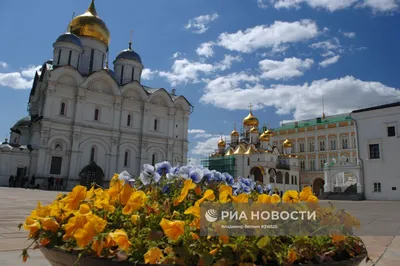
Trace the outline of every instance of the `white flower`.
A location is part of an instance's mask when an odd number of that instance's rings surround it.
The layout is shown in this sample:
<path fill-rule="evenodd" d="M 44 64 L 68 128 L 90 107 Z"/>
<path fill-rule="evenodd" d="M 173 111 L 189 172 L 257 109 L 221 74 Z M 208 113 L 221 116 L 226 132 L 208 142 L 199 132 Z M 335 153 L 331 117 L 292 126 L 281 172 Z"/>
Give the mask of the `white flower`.
<path fill-rule="evenodd" d="M 127 182 L 131 184 L 133 182 L 135 182 L 135 178 L 134 180 L 131 175 L 126 171 L 124 171 L 120 173 L 118 178 L 123 182 L 124 185 Z"/>
<path fill-rule="evenodd" d="M 146 185 L 150 184 L 153 179 L 157 184 L 161 177 L 157 172 L 156 173 L 153 166 L 148 164 L 144 164 L 144 171 L 140 174 L 140 178 L 143 184 Z"/>

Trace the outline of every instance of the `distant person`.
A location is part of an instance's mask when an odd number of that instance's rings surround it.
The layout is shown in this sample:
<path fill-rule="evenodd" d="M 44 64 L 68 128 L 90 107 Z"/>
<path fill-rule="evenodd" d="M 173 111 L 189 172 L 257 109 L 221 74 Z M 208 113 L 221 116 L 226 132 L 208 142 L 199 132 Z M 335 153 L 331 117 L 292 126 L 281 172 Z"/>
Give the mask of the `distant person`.
<path fill-rule="evenodd" d="M 17 187 L 17 185 L 20 181 L 20 177 L 18 176 L 17 175 L 14 181 L 14 187 Z"/>
<path fill-rule="evenodd" d="M 59 183 L 60 187 L 60 190 L 63 190 L 63 184 L 64 178 L 60 178 L 60 185 Z"/>
<path fill-rule="evenodd" d="M 20 186 L 21 188 L 25 188 L 25 184 L 27 176 L 25 176 L 21 178 Z"/>
<path fill-rule="evenodd" d="M 14 175 L 11 175 L 9 179 L 9 187 L 14 187 L 15 179 Z"/>
<path fill-rule="evenodd" d="M 48 180 L 48 190 L 52 190 L 54 185 L 54 177 L 49 177 Z"/>
<path fill-rule="evenodd" d="M 34 190 L 35 189 L 36 179 L 35 175 L 34 174 L 31 178 L 30 184 L 30 188 Z"/>
<path fill-rule="evenodd" d="M 55 190 L 58 191 L 59 189 L 60 179 L 58 176 L 55 181 Z"/>

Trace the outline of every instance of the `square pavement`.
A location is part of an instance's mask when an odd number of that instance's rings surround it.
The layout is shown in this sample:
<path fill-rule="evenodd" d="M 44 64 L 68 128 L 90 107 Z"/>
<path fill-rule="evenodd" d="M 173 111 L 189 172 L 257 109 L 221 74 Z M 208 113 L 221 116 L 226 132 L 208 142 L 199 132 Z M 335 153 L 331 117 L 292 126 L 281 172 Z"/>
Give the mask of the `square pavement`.
<path fill-rule="evenodd" d="M 23 230 L 19 231 L 17 227 L 19 223 L 23 223 L 26 217 L 36 207 L 39 200 L 43 205 L 51 203 L 55 198 L 59 192 L 38 190 L 34 190 L 15 188 L 6 188 L 0 187 L 0 266 L 18 266 L 22 265 L 37 266 L 51 266 L 43 256 L 39 250 L 30 250 L 27 263 L 23 263 L 21 257 L 21 250 L 31 243 L 26 241 L 27 237 L 27 232 Z M 374 262 L 363 262 L 360 266 L 400 266 L 400 216 L 399 207 L 400 202 L 390 201 L 383 201 L 379 202 L 375 201 L 345 202 L 335 201 L 334 204 L 346 206 L 346 210 L 357 217 L 361 222 L 362 228 L 368 228 L 368 230 L 375 230 L 375 228 L 382 228 L 377 230 L 383 230 L 381 234 L 377 236 L 379 231 L 375 231 L 374 236 L 361 236 L 368 250 L 369 256 Z M 358 235 L 368 235 L 363 232 Z"/>

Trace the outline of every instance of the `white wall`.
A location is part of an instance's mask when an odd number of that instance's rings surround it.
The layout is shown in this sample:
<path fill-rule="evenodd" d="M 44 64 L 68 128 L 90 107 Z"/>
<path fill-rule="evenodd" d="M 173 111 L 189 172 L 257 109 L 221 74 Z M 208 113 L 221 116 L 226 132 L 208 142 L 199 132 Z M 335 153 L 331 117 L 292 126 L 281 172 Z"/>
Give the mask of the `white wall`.
<path fill-rule="evenodd" d="M 398 169 L 400 150 L 400 107 L 394 107 L 390 108 L 380 109 L 357 113 L 353 113 L 352 116 L 357 122 L 357 130 L 359 146 L 359 155 L 363 165 L 363 172 L 365 187 L 365 197 L 369 200 L 400 200 L 400 173 Z M 380 159 L 370 159 L 369 152 L 369 144 L 379 144 L 380 150 Z M 387 126 L 395 126 L 396 130 L 396 136 L 392 137 L 388 137 Z M 381 192 L 374 192 L 374 183 L 381 183 Z M 396 191 L 391 189 L 396 187 Z"/>

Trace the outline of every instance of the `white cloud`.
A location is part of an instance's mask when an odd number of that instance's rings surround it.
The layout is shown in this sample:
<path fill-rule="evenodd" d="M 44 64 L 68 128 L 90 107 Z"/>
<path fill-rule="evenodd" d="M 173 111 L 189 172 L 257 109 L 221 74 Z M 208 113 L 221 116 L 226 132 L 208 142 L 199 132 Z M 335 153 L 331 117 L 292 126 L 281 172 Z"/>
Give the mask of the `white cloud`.
<path fill-rule="evenodd" d="M 192 157 L 188 157 L 190 158 L 187 158 L 187 162 L 192 164 L 199 165 L 200 165 L 201 161 L 199 158 Z"/>
<path fill-rule="evenodd" d="M 182 54 L 179 52 L 177 52 L 173 54 L 172 58 L 176 58 L 180 56 Z"/>
<path fill-rule="evenodd" d="M 9 87 L 15 89 L 29 89 L 32 87 L 33 79 L 37 70 L 40 69 L 40 66 L 30 66 L 27 68 L 25 68 L 20 71 L 22 72 L 0 73 L 0 86 L 5 87 Z"/>
<path fill-rule="evenodd" d="M 314 62 L 312 59 L 308 59 L 302 60 L 294 57 L 292 58 L 286 58 L 282 61 L 277 61 L 266 59 L 259 62 L 260 68 L 263 72 L 260 78 L 277 80 L 284 79 L 289 79 L 295 77 L 302 76 L 305 70 L 309 69 L 312 66 Z"/>
<path fill-rule="evenodd" d="M 242 61 L 242 57 L 238 55 L 238 56 L 225 55 L 223 60 L 221 62 L 216 65 L 216 69 L 223 71 L 228 69 L 231 68 L 232 64 L 235 62 L 240 62 Z"/>
<path fill-rule="evenodd" d="M 152 80 L 154 77 L 158 72 L 157 70 L 152 71 L 154 70 L 148 69 L 147 68 L 142 71 L 141 78 L 145 80 Z"/>
<path fill-rule="evenodd" d="M 332 12 L 339 10 L 350 8 L 354 8 L 361 7 L 371 8 L 375 12 L 389 12 L 397 10 L 399 8 L 399 4 L 398 0 L 270 0 L 270 1 L 276 9 L 285 8 L 295 8 L 297 9 L 301 7 L 301 4 L 307 4 L 309 7 L 317 9 L 323 9 Z"/>
<path fill-rule="evenodd" d="M 267 0 L 257 0 L 258 7 L 264 9 L 268 7 Z"/>
<path fill-rule="evenodd" d="M 374 104 L 380 104 L 388 101 L 392 102 L 396 100 L 400 100 L 400 90 L 390 87 L 378 82 L 364 81 L 348 76 L 338 79 L 330 80 L 324 79 L 315 81 L 301 85 L 288 85 L 278 84 L 265 87 L 257 82 L 257 78 L 249 76 L 243 73 L 233 73 L 226 76 L 217 78 L 209 83 L 205 89 L 201 101 L 206 104 L 211 104 L 217 107 L 231 110 L 242 109 L 246 109 L 249 102 L 254 103 L 254 110 L 261 109 L 268 106 L 276 108 L 276 113 L 280 115 L 288 115 L 292 114 L 294 119 L 298 120 L 310 118 L 320 115 L 321 111 L 321 96 L 324 95 L 325 103 L 325 111 L 326 115 L 349 112 L 362 106 L 368 106 Z M 351 95 L 351 97 L 343 97 L 343 95 Z M 225 100 L 229 97 L 229 101 Z"/>
<path fill-rule="evenodd" d="M 399 1 L 397 0 L 364 0 L 364 3 L 361 4 L 361 6 L 367 7 L 372 9 L 374 13 L 375 12 L 388 12 L 397 11 L 395 10 L 399 9 Z"/>
<path fill-rule="evenodd" d="M 214 53 L 213 48 L 214 43 L 212 42 L 205 42 L 207 43 L 203 43 L 196 49 L 196 53 L 200 56 L 210 57 L 213 56 Z"/>
<path fill-rule="evenodd" d="M 200 129 L 189 129 L 188 132 L 190 134 L 203 134 L 207 131 Z"/>
<path fill-rule="evenodd" d="M 340 47 L 340 43 L 338 39 L 336 38 L 333 39 L 328 41 L 323 41 L 312 44 L 309 46 L 313 49 L 321 49 L 327 51 L 331 50 L 335 50 L 339 48 Z"/>
<path fill-rule="evenodd" d="M 198 77 L 199 79 L 199 73 L 209 73 L 214 71 L 214 66 L 210 64 L 203 63 L 197 62 L 192 62 L 185 58 L 175 60 L 170 72 L 160 71 L 159 74 L 162 77 L 164 77 L 171 83 L 172 87 L 182 83 L 187 84 L 185 83 L 191 82 L 195 83 L 199 82 Z"/>
<path fill-rule="evenodd" d="M 194 33 L 199 34 L 205 33 L 209 28 L 209 24 L 213 21 L 217 19 L 220 16 L 216 13 L 213 14 L 203 15 L 202 15 L 193 19 L 189 20 L 188 24 L 184 27 L 189 30 L 190 30 Z"/>
<path fill-rule="evenodd" d="M 0 68 L 7 68 L 8 66 L 8 64 L 6 62 L 0 61 Z"/>
<path fill-rule="evenodd" d="M 203 134 L 196 134 L 194 137 L 194 139 L 203 138 L 208 138 L 213 136 L 213 134 L 205 133 Z"/>
<path fill-rule="evenodd" d="M 36 71 L 37 71 L 42 67 L 40 66 L 30 66 L 27 68 L 22 69 L 21 74 L 24 78 L 25 77 L 33 79 L 35 77 Z"/>
<path fill-rule="evenodd" d="M 319 65 L 322 67 L 326 67 L 333 64 L 337 63 L 339 61 L 340 57 L 341 56 L 337 55 L 333 57 L 332 57 L 322 61 L 321 63 L 320 61 Z"/>
<path fill-rule="evenodd" d="M 356 37 L 356 33 L 354 32 L 342 32 L 342 34 L 346 37 L 351 38 L 355 38 Z"/>
<path fill-rule="evenodd" d="M 209 138 L 204 141 L 201 141 L 197 142 L 195 147 L 191 151 L 192 154 L 198 155 L 202 155 L 206 156 L 211 154 L 215 152 L 218 148 L 217 144 L 221 137 L 215 135 Z M 227 139 L 230 137 L 228 136 L 223 136 L 224 140 L 225 138 Z"/>
<path fill-rule="evenodd" d="M 328 51 L 322 54 L 320 54 L 324 57 L 334 56 L 336 54 L 332 51 Z"/>
<path fill-rule="evenodd" d="M 260 25 L 247 29 L 243 32 L 241 30 L 235 33 L 223 33 L 219 36 L 218 45 L 219 45 L 229 50 L 249 53 L 262 48 L 269 48 L 278 46 L 284 44 L 298 42 L 308 40 L 313 38 L 319 34 L 317 24 L 311 20 L 301 20 L 294 22 L 288 22 L 276 21 L 271 25 Z"/>

